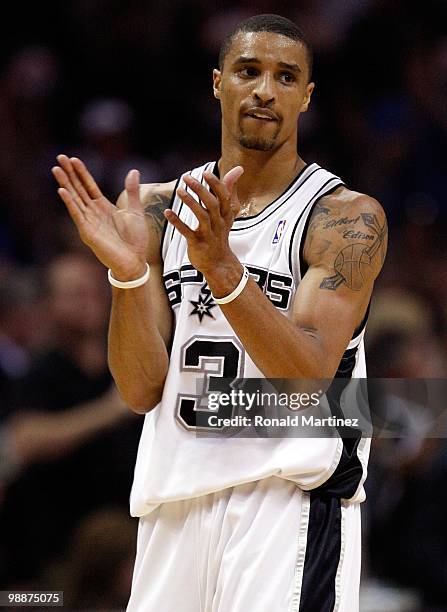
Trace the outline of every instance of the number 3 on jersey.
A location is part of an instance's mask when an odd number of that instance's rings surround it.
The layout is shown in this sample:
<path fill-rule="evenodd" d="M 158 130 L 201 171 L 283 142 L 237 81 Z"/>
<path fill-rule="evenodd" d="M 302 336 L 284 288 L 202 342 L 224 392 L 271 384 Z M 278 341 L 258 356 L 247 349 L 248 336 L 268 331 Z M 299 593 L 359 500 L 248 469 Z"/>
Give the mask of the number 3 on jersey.
<path fill-rule="evenodd" d="M 220 406 L 218 410 L 211 410 L 208 405 L 208 393 L 230 393 L 232 388 L 227 379 L 235 380 L 242 377 L 244 363 L 244 349 L 235 337 L 221 337 L 217 339 L 205 336 L 195 336 L 182 347 L 180 368 L 182 372 L 197 374 L 197 395 L 179 394 L 177 399 L 176 418 L 185 429 L 192 430 L 209 428 L 208 418 L 213 414 L 220 418 L 232 418 L 233 406 Z"/>

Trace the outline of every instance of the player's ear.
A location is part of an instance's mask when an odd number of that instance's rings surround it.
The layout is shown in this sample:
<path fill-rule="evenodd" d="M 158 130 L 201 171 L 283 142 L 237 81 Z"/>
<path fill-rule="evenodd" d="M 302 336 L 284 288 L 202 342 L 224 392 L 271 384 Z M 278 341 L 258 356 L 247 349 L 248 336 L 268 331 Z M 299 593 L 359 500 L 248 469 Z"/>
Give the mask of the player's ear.
<path fill-rule="evenodd" d="M 213 87 L 214 97 L 218 99 L 220 99 L 221 78 L 221 74 L 220 70 L 214 68 L 213 73 Z"/>
<path fill-rule="evenodd" d="M 300 112 L 306 112 L 308 109 L 310 102 L 311 96 L 315 86 L 315 82 L 310 82 L 306 87 L 306 91 L 301 107 Z"/>

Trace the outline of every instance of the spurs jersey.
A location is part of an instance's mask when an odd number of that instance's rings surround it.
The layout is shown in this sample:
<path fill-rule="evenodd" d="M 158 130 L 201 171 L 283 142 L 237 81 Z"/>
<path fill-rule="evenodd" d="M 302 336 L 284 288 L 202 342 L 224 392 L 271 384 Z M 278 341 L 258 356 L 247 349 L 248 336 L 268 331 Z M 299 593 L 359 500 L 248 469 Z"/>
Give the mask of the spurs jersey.
<path fill-rule="evenodd" d="M 339 498 L 358 502 L 364 499 L 363 484 L 369 452 L 369 439 L 363 438 L 345 440 L 337 431 L 328 438 L 242 438 L 198 437 L 195 429 L 197 412 L 200 408 L 197 400 L 198 384 L 205 379 L 210 383 L 219 378 L 263 378 L 263 374 L 253 362 L 212 297 L 203 275 L 193 267 L 188 259 L 186 240 L 168 223 L 162 242 L 165 285 L 175 322 L 169 369 L 161 402 L 146 415 L 139 447 L 131 498 L 131 512 L 135 517 L 147 514 L 161 503 L 197 497 L 237 485 L 274 476 L 294 481 L 303 491 L 320 489 Z M 291 320 L 293 299 L 303 273 L 302 249 L 308 221 L 315 202 L 344 184 L 339 178 L 315 164 L 306 166 L 282 195 L 255 216 L 235 219 L 229 237 L 230 247 L 276 309 Z M 363 341 L 364 328 L 348 344 L 337 374 L 344 377 L 366 377 Z M 175 189 L 171 207 L 192 230 L 197 226 L 196 218 L 177 196 Z M 202 172 L 217 170 L 217 163 L 211 162 L 189 173 L 206 186 Z M 177 185 L 189 190 L 181 177 Z M 273 331 L 267 342 L 276 342 Z"/>

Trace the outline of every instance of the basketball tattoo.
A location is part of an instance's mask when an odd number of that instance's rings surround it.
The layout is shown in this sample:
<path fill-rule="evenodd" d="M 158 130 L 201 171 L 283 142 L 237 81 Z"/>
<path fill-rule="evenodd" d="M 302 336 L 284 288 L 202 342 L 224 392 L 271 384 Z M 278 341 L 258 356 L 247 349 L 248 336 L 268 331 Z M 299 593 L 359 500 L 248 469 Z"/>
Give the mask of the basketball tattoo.
<path fill-rule="evenodd" d="M 368 277 L 369 268 L 371 267 L 373 257 L 380 251 L 382 264 L 385 256 L 385 240 L 387 232 L 386 222 L 381 227 L 375 214 L 367 213 L 361 213 L 360 216 L 365 224 L 375 235 L 375 239 L 371 244 L 367 245 L 360 243 L 353 243 L 343 248 L 337 255 L 334 262 L 334 268 L 336 273 L 333 276 L 324 278 L 320 285 L 320 289 L 336 290 L 340 285 L 344 284 L 352 290 L 357 291 L 361 290 Z"/>

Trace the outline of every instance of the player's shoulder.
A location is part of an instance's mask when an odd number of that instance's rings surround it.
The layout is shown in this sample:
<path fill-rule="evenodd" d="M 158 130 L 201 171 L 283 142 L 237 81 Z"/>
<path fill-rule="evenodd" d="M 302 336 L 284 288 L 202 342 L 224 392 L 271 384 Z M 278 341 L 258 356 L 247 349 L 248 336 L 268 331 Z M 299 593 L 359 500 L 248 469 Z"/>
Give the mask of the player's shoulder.
<path fill-rule="evenodd" d="M 385 213 L 380 203 L 374 198 L 341 186 L 331 193 L 320 198 L 315 205 L 311 214 L 306 235 L 304 247 L 304 259 L 310 265 L 324 265 L 335 261 L 340 252 L 351 246 L 361 254 L 364 250 L 378 255 L 374 260 L 375 276 L 379 272 L 385 256 L 387 245 L 387 223 Z"/>
<path fill-rule="evenodd" d="M 176 180 L 174 180 L 169 182 L 145 184 L 141 185 L 141 196 L 142 202 L 144 206 L 150 205 L 154 203 L 154 201 L 159 201 L 161 200 L 169 203 L 172 197 L 176 184 Z"/>
<path fill-rule="evenodd" d="M 306 241 L 315 244 L 318 239 L 333 242 L 355 240 L 361 239 L 367 242 L 371 237 L 371 233 L 364 230 L 374 228 L 374 234 L 387 228 L 386 216 L 383 208 L 377 200 L 369 195 L 351 190 L 344 186 L 340 186 L 333 192 L 320 198 L 314 206 L 309 219 Z"/>
<path fill-rule="evenodd" d="M 366 194 L 351 190 L 345 186 L 340 186 L 333 192 L 320 198 L 315 207 L 312 216 L 320 209 L 324 207 L 326 216 L 340 217 L 341 219 L 345 217 L 350 218 L 356 217 L 360 214 L 369 214 L 376 215 L 377 219 L 385 220 L 386 215 L 382 206 L 376 199 Z"/>
<path fill-rule="evenodd" d="M 147 260 L 150 265 L 160 264 L 160 246 L 164 229 L 167 223 L 164 212 L 170 205 L 171 200 L 176 184 L 176 180 L 170 182 L 162 183 L 140 184 L 140 199 L 144 210 L 150 237 L 147 256 Z M 128 199 L 127 192 L 124 190 L 120 195 L 116 203 L 117 207 L 122 209 L 127 207 Z"/>
<path fill-rule="evenodd" d="M 149 230 L 151 233 L 151 243 L 156 244 L 160 242 L 163 230 L 167 222 L 163 212 L 169 207 L 176 184 L 176 180 L 164 183 L 140 184 L 140 198 L 148 224 Z M 118 208 L 127 208 L 127 192 L 124 190 L 118 198 L 117 203 Z"/>
<path fill-rule="evenodd" d="M 176 185 L 176 180 L 167 182 L 140 184 L 140 198 L 144 208 L 148 206 L 155 205 L 166 204 L 165 208 L 169 205 Z M 127 206 L 127 192 L 123 189 L 117 201 L 117 206 L 120 208 Z"/>

